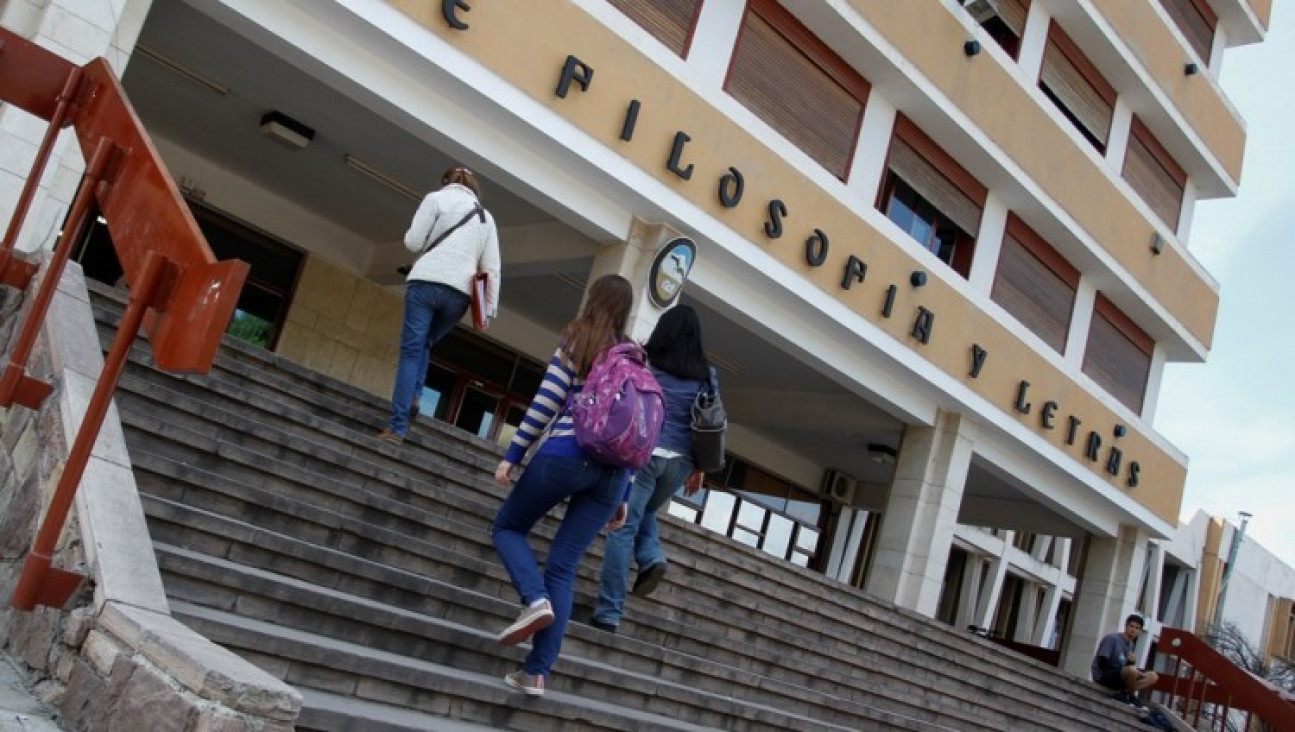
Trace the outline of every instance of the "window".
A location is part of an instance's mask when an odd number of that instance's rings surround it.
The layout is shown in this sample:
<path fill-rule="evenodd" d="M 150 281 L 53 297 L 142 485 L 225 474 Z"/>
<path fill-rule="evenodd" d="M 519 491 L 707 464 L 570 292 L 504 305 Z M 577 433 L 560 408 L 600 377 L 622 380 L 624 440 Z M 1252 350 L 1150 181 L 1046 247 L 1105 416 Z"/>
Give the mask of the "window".
<path fill-rule="evenodd" d="M 878 203 L 879 210 L 920 244 L 964 277 L 968 276 L 986 193 L 986 189 L 902 114 L 897 121 Z"/>
<path fill-rule="evenodd" d="M 972 14 L 981 26 L 1011 57 L 1017 59 L 1028 13 L 1029 0 L 997 0 L 993 4 L 985 3 L 979 6 L 986 9 Z"/>
<path fill-rule="evenodd" d="M 731 456 L 723 472 L 708 475 L 702 491 L 688 498 L 680 487 L 669 507 L 670 513 L 800 566 L 818 569 L 820 544 L 829 515 L 824 499 L 788 481 L 761 470 L 741 459 Z"/>
<path fill-rule="evenodd" d="M 1186 39 L 1188 43 L 1206 65 L 1210 62 L 1217 17 L 1206 0 L 1160 0 L 1161 4 Z"/>
<path fill-rule="evenodd" d="M 650 33 L 679 56 L 686 56 L 694 24 L 701 5 L 700 0 L 608 0 L 612 5 Z"/>
<path fill-rule="evenodd" d="M 1040 88 L 1091 144 L 1102 153 L 1106 150 L 1116 93 L 1087 58 L 1054 21 L 1050 26 L 1039 81 Z"/>
<path fill-rule="evenodd" d="M 1104 296 L 1099 293 L 1097 297 L 1082 367 L 1083 372 L 1109 393 L 1136 413 L 1141 413 L 1154 343 L 1151 338 Z"/>
<path fill-rule="evenodd" d="M 1064 353 L 1080 273 L 1013 213 L 1008 219 L 991 298 L 1050 346 L 1060 353 Z"/>
<path fill-rule="evenodd" d="M 1134 116 L 1122 173 L 1123 177 L 1164 223 L 1172 230 L 1177 230 L 1186 179 L 1186 173 L 1159 143 L 1140 119 Z"/>
<path fill-rule="evenodd" d="M 869 88 L 868 83 L 773 0 L 750 0 L 737 42 L 725 88 L 732 96 L 838 178 L 846 180 Z"/>
<path fill-rule="evenodd" d="M 238 259 L 248 262 L 250 270 L 226 333 L 255 345 L 272 350 L 282 329 L 304 256 L 298 249 L 228 215 L 195 201 L 186 201 L 197 224 L 217 260 Z M 124 273 L 106 225 L 95 221 L 73 251 L 70 258 L 80 263 L 86 276 L 114 286 Z"/>

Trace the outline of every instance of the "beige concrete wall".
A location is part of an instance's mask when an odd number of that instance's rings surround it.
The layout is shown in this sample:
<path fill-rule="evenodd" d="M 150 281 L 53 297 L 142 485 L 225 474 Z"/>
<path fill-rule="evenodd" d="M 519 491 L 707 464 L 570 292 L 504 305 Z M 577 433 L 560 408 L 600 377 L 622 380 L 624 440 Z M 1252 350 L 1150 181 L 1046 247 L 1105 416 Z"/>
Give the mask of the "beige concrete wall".
<path fill-rule="evenodd" d="M 1234 181 L 1240 181 L 1246 135 L 1243 123 L 1225 101 L 1218 86 L 1210 83 L 1204 73 L 1186 77 L 1183 70 L 1186 56 L 1181 45 L 1150 3 L 1121 0 L 1092 0 L 1097 9 L 1128 46 L 1210 150 L 1219 160 L 1229 177 Z"/>
<path fill-rule="evenodd" d="M 381 396 L 390 396 L 396 366 L 404 302 L 400 296 L 366 279 L 312 255 L 306 260 L 285 325 L 276 347 L 276 353 L 310 368 Z"/>
<path fill-rule="evenodd" d="M 881 0 L 849 0 L 851 4 L 872 24 L 944 95 L 990 137 L 1052 198 L 1065 210 L 1207 348 L 1211 345 L 1219 295 L 1178 251 L 1167 247 L 1162 255 L 1154 256 L 1148 245 L 1157 227 L 1109 177 L 1105 168 L 1090 158 L 1075 140 L 1006 68 L 991 62 L 968 63 L 961 49 L 967 31 L 943 3 Z"/>
<path fill-rule="evenodd" d="M 413 0 L 391 0 L 393 4 L 659 180 L 818 287 L 839 300 L 1021 422 L 1117 489 L 1124 491 L 1169 522 L 1176 523 L 1187 469 L 1136 428 L 1118 441 L 1126 465 L 1135 460 L 1141 464 L 1141 485 L 1129 489 L 1126 474 L 1107 475 L 1103 463 L 1084 459 L 1082 440 L 1065 445 L 1065 429 L 1043 429 L 1038 418 L 1043 401 L 1058 401 L 1058 423 L 1071 414 L 1084 422 L 1081 437 L 1096 429 L 1109 447 L 1115 425 L 1125 422 L 1086 389 L 1025 344 L 1008 327 L 973 304 L 957 290 L 934 277 L 922 290 L 907 286 L 910 272 L 927 267 L 891 240 L 881 227 L 893 232 L 874 210 L 855 211 L 823 192 L 813 181 L 753 136 L 578 8 L 561 3 L 474 4 L 470 32 L 449 31 L 437 7 Z M 895 8 L 877 14 L 894 16 L 928 36 L 921 45 L 935 45 L 930 36 L 946 32 L 947 13 L 935 15 L 929 29 L 917 8 L 940 7 L 937 3 L 881 3 Z M 572 91 L 565 100 L 554 95 L 557 77 L 570 53 L 596 68 L 590 92 Z M 1167 290 L 1176 283 L 1199 298 L 1214 302 L 1213 295 L 1200 292 L 1200 280 L 1169 252 L 1152 265 Z M 723 209 L 716 194 L 718 182 L 731 165 L 742 169 L 747 184 L 742 204 Z M 665 168 L 672 142 L 679 129 L 693 136 L 684 156 L 695 167 L 691 180 L 682 180 Z M 791 211 L 783 238 L 770 240 L 764 233 L 767 201 L 780 197 Z M 803 243 L 816 227 L 829 234 L 831 247 L 825 263 L 815 268 L 806 263 Z M 1061 132 L 1051 120 L 1035 120 L 1004 103 L 1005 111 L 981 110 L 995 125 L 1028 124 Z M 924 346 L 910 335 L 918 306 L 937 312 L 934 337 Z M 1065 176 L 1050 176 L 1074 189 L 1068 198 L 1078 198 L 1085 184 L 1127 210 L 1129 204 L 1108 185 L 1100 186 L 1080 172 L 1081 183 L 1070 184 Z M 868 264 L 867 280 L 845 292 L 840 285 L 846 261 L 852 254 Z M 642 108 L 632 142 L 619 141 L 624 109 L 631 99 L 641 100 Z M 1019 381 L 1031 382 L 1032 413 L 1024 416 L 1012 410 Z M 979 379 L 968 376 L 973 343 L 991 353 Z M 883 318 L 880 311 L 888 284 L 898 287 L 892 318 Z M 1037 156 L 1048 154 L 1048 144 L 1022 143 Z M 1051 147 L 1076 151 L 1073 142 L 1052 140 Z M 1137 226 L 1148 239 L 1150 226 L 1138 216 Z"/>

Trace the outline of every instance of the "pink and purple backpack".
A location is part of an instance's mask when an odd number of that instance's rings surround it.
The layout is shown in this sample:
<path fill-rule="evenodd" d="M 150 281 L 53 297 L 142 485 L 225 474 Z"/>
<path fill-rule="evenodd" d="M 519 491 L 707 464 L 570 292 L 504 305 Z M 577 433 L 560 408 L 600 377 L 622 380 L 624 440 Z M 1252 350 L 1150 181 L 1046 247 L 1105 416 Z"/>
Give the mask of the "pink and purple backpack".
<path fill-rule="evenodd" d="M 598 355 L 590 369 L 581 392 L 577 395 L 571 407 L 576 441 L 587 455 L 604 464 L 637 470 L 647 464 L 658 441 L 664 418 L 664 399 L 661 388 L 647 365 L 647 355 L 641 346 L 632 342 L 623 342 L 612 346 Z"/>

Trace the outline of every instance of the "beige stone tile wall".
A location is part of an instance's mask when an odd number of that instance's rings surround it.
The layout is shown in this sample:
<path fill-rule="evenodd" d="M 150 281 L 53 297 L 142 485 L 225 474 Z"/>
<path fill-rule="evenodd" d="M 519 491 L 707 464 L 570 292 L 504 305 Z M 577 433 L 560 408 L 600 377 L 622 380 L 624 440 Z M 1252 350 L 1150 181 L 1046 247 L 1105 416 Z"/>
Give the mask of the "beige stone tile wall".
<path fill-rule="evenodd" d="M 380 396 L 390 396 L 397 360 L 403 305 L 402 299 L 398 294 L 313 255 L 306 260 L 286 322 L 277 344 L 276 353 L 310 368 Z"/>

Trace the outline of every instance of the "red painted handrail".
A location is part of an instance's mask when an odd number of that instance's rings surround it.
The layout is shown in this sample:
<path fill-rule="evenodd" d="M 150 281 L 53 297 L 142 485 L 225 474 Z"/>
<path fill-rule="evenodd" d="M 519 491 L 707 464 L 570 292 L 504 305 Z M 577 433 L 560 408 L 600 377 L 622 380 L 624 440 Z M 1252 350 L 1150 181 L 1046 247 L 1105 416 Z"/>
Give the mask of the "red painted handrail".
<path fill-rule="evenodd" d="M 27 363 L 70 252 L 95 216 L 103 216 L 130 289 L 130 300 L 45 516 L 12 599 L 14 608 L 31 609 L 38 605 L 62 607 L 84 577 L 51 567 L 52 555 L 133 340 L 141 327 L 148 333 L 155 362 L 164 370 L 204 373 L 209 370 L 248 273 L 248 265 L 236 260 L 217 262 L 106 61 L 98 58 L 80 67 L 0 27 L 0 101 L 11 103 L 50 123 L 0 249 L 0 284 L 26 291 L 35 269 L 14 254 L 17 237 L 59 131 L 69 124 L 74 130 L 88 166 L 42 281 L 31 302 L 0 378 L 0 406 L 39 407 L 51 390 L 49 385 L 26 374 Z"/>
<path fill-rule="evenodd" d="M 1203 640 L 1186 630 L 1164 627 L 1160 632 L 1156 648 L 1157 655 L 1173 658 L 1173 670 L 1161 675 L 1154 689 L 1170 696 L 1170 708 L 1194 723 L 1198 723 L 1205 714 L 1221 724 L 1232 710 L 1262 720 L 1272 732 L 1295 732 L 1295 702 L 1279 689 L 1234 664 Z M 1212 714 L 1206 710 L 1207 706 L 1213 707 Z"/>

